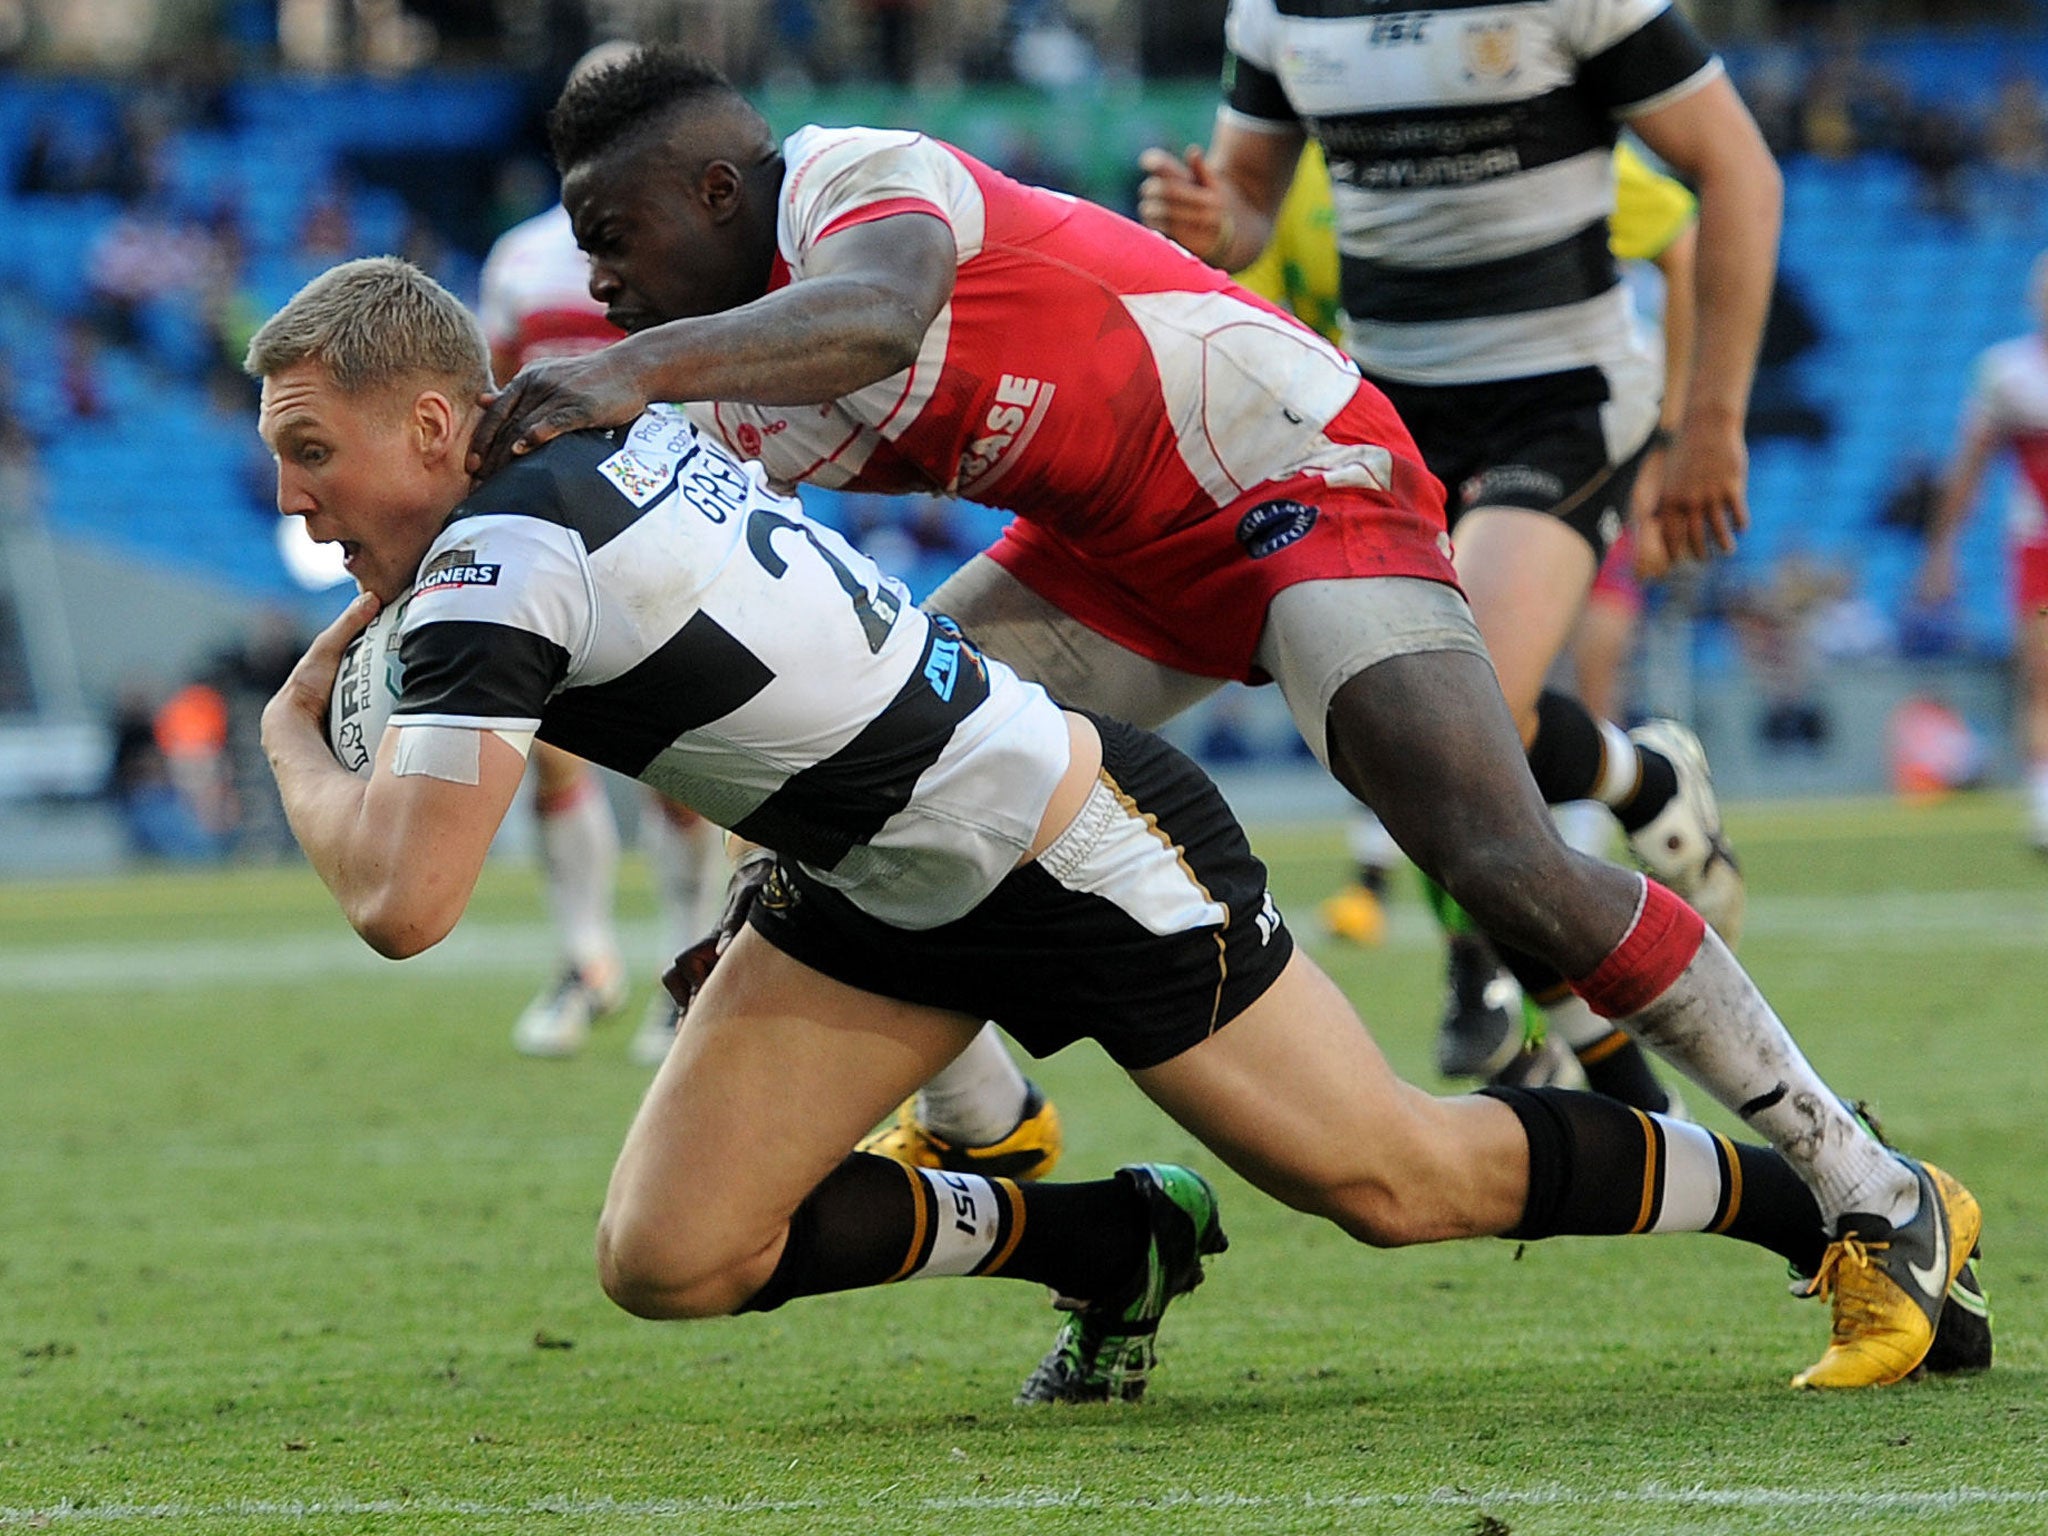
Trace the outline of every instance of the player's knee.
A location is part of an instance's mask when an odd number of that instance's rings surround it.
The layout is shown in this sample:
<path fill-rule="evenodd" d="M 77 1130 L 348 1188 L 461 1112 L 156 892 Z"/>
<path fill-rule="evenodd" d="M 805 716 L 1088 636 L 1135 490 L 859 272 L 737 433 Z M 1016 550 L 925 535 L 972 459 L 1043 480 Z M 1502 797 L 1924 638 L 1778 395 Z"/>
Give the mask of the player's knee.
<path fill-rule="evenodd" d="M 1436 1240 L 1440 1234 L 1429 1210 L 1430 1202 L 1421 1192 L 1402 1188 L 1399 1184 L 1378 1179 L 1353 1182 L 1327 1192 L 1320 1212 L 1353 1239 L 1372 1247 L 1390 1249 Z"/>
<path fill-rule="evenodd" d="M 599 1280 L 608 1298 L 625 1311 L 654 1321 L 723 1316 L 736 1312 L 755 1288 L 713 1246 L 693 1241 L 690 1232 L 671 1223 L 658 1223 L 608 1208 L 600 1219 L 596 1243 Z"/>
<path fill-rule="evenodd" d="M 1440 1099 L 1412 1089 L 1402 1095 L 1381 1119 L 1370 1167 L 1350 1169 L 1343 1177 L 1329 1180 L 1306 1206 L 1358 1241 L 1377 1248 L 1394 1248 L 1488 1234 L 1502 1229 L 1495 1150 L 1468 1122 L 1467 1099 Z"/>

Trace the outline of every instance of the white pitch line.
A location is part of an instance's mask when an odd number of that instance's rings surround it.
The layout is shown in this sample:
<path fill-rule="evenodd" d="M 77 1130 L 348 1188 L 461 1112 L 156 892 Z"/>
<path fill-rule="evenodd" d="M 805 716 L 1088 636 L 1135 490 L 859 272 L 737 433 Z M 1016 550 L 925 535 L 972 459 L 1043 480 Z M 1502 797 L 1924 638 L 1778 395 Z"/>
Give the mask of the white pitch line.
<path fill-rule="evenodd" d="M 1940 1514 L 1974 1509 L 2048 1507 L 2048 1489 L 1959 1488 L 1920 1490 L 1668 1487 L 1652 1484 L 1633 1489 L 1577 1490 L 1555 1486 L 1477 1491 L 1447 1487 L 1419 1493 L 1258 1494 L 1181 1490 L 1148 1497 L 1108 1498 L 1079 1489 L 1027 1489 L 1004 1495 L 914 1498 L 900 1501 L 904 1507 L 927 1513 L 1055 1510 L 1169 1516 L 1184 1509 L 1345 1510 L 1532 1508 L 1731 1510 L 1781 1512 L 1824 1510 L 1834 1519 L 1845 1515 Z M 840 1499 L 606 1499 L 545 1498 L 522 1502 L 440 1499 L 231 1500 L 209 1503 L 58 1504 L 44 1507 L 0 1507 L 0 1525 L 52 1525 L 60 1522 L 189 1521 L 241 1519 L 308 1521 L 400 1515 L 506 1519 L 524 1516 L 666 1518 L 806 1512 L 878 1515 L 897 1502 L 873 1493 Z"/>
<path fill-rule="evenodd" d="M 401 964 L 380 959 L 337 920 L 331 930 L 234 940 L 128 942 L 38 948 L 0 947 L 0 999 L 9 993 L 62 993 L 113 989 L 138 992 L 258 985 L 327 977 L 406 980 L 530 972 L 535 956 L 553 953 L 552 931 L 540 923 L 468 922 L 432 951 Z M 1880 943 L 1893 952 L 1933 946 L 1987 951 L 2048 945 L 2048 897 L 2040 893 L 1979 890 L 1940 895 L 1892 892 L 1857 896 L 1756 896 L 1749 903 L 1746 935 L 1754 940 L 1791 939 L 1814 945 L 1865 946 Z M 1388 944 L 1397 949 L 1432 947 L 1441 942 L 1433 919 L 1406 905 L 1392 912 Z M 627 953 L 653 954 L 658 946 L 655 924 L 645 921 L 623 925 L 621 939 Z"/>

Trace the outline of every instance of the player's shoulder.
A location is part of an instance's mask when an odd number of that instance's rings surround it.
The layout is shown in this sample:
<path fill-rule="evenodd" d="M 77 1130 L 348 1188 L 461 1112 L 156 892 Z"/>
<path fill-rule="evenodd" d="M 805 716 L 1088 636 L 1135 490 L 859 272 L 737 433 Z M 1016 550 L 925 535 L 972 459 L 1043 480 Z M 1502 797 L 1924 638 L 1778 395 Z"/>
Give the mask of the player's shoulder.
<path fill-rule="evenodd" d="M 1609 72 L 1660 79 L 1676 67 L 1690 75 L 1710 56 L 1683 15 L 1669 0 L 1538 0 L 1534 13 L 1584 60 L 1604 55 L 1610 59 Z M 1637 39 L 1626 53 L 1612 53 L 1622 43 Z"/>
<path fill-rule="evenodd" d="M 2038 335 L 2022 334 L 2003 339 L 1988 346 L 1979 356 L 1985 364 L 2008 369 L 2048 369 L 2048 347 Z"/>
<path fill-rule="evenodd" d="M 826 126 L 811 124 L 797 129 L 784 140 L 783 151 L 786 164 L 794 171 L 822 155 L 835 152 L 848 155 L 904 149 L 931 142 L 928 136 L 916 130 L 878 128 L 863 126 Z"/>
<path fill-rule="evenodd" d="M 786 207 L 794 207 L 808 199 L 859 185 L 863 167 L 873 167 L 877 174 L 898 175 L 906 164 L 927 161 L 939 165 L 952 152 L 938 140 L 914 130 L 808 125 L 791 134 L 783 143 L 785 170 L 781 196 Z"/>
<path fill-rule="evenodd" d="M 505 268 L 529 259 L 536 253 L 552 253 L 565 245 L 573 249 L 575 243 L 571 223 L 565 208 L 557 203 L 542 212 L 512 226 L 499 235 L 490 248 L 485 259 L 486 268 Z"/>
<path fill-rule="evenodd" d="M 635 435 L 654 412 L 627 426 L 569 432 L 516 459 L 474 489 L 453 515 L 449 527 L 493 518 L 509 531 L 522 521 L 575 531 L 587 551 L 597 549 L 625 530 L 674 478 L 674 463 L 648 451 L 650 434 Z M 660 441 L 676 440 L 678 447 L 697 440 L 696 429 L 678 412 L 662 408 Z"/>
<path fill-rule="evenodd" d="M 2018 388 L 2039 389 L 2048 383 L 2048 347 L 2040 336 L 2029 334 L 2007 338 L 1991 345 L 1978 354 L 1974 371 L 1975 386 L 1980 393 L 1991 393 Z"/>

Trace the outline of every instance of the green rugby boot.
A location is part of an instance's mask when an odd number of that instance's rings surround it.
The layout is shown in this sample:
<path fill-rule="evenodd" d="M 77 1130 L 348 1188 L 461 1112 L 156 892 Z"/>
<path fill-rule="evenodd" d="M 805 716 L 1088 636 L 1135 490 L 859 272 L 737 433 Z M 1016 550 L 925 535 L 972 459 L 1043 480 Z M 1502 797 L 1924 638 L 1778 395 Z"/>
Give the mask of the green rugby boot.
<path fill-rule="evenodd" d="M 1147 1202 L 1151 1236 L 1143 1262 L 1127 1285 L 1102 1299 L 1080 1302 L 1057 1297 L 1054 1304 L 1068 1311 L 1054 1345 L 1020 1389 L 1016 1403 L 1138 1401 L 1143 1395 L 1156 1360 L 1155 1333 L 1169 1303 L 1202 1283 L 1204 1258 L 1227 1249 L 1213 1189 L 1197 1172 L 1174 1164 L 1139 1164 L 1118 1169 L 1116 1177 L 1131 1183 Z"/>

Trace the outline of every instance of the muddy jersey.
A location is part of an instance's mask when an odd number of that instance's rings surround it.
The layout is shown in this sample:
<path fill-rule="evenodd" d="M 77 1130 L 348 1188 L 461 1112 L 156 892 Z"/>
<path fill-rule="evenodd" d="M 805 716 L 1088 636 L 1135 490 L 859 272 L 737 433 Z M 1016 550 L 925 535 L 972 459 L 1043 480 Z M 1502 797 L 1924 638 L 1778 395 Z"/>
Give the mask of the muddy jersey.
<path fill-rule="evenodd" d="M 1964 413 L 1965 431 L 1979 432 L 2013 451 L 2018 469 L 2007 511 L 2008 532 L 2014 543 L 2048 543 L 2048 341 L 2038 334 L 2001 341 L 1980 355 Z"/>
<path fill-rule="evenodd" d="M 1065 717 L 1040 688 L 975 651 L 949 622 L 918 610 L 903 587 L 672 409 L 657 405 L 629 427 L 564 435 L 479 486 L 451 518 L 424 558 L 402 625 L 403 683 L 392 722 L 537 732 L 541 739 L 644 782 L 723 826 L 792 858 L 879 920 L 910 929 L 937 926 L 969 911 L 1024 858 L 1069 756 Z"/>
<path fill-rule="evenodd" d="M 1231 0 L 1225 117 L 1254 129 L 1303 130 L 1325 149 L 1336 205 L 1346 348 L 1369 375 L 1419 384 L 1459 384 L 1599 367 L 1625 382 L 1655 386 L 1609 244 L 1608 222 L 1616 197 L 1612 152 L 1620 123 L 1697 90 L 1720 74 L 1720 65 L 1666 0 Z"/>
<path fill-rule="evenodd" d="M 1389 408 L 1375 441 L 1336 441 L 1323 430 L 1350 407 L 1362 384 L 1352 363 L 1332 344 L 1155 233 L 1091 203 L 1012 181 L 945 143 L 912 132 L 806 127 L 786 140 L 773 286 L 802 281 L 833 234 L 872 220 L 914 212 L 942 222 L 958 254 L 956 285 L 909 368 L 821 407 L 691 406 L 693 416 L 743 456 L 760 458 L 776 481 L 955 495 L 1008 509 L 1100 560 L 1143 552 L 1161 533 L 1204 519 L 1266 482 L 1308 471 L 1335 485 L 1387 491 L 1393 478 L 1386 445 L 1407 440 Z"/>
<path fill-rule="evenodd" d="M 588 258 L 578 249 L 567 213 L 559 204 L 507 231 L 491 246 L 480 276 L 479 319 L 496 358 L 509 356 L 515 369 L 542 358 L 583 354 L 602 348 L 623 334 L 605 318 L 604 306 L 590 296 Z"/>

